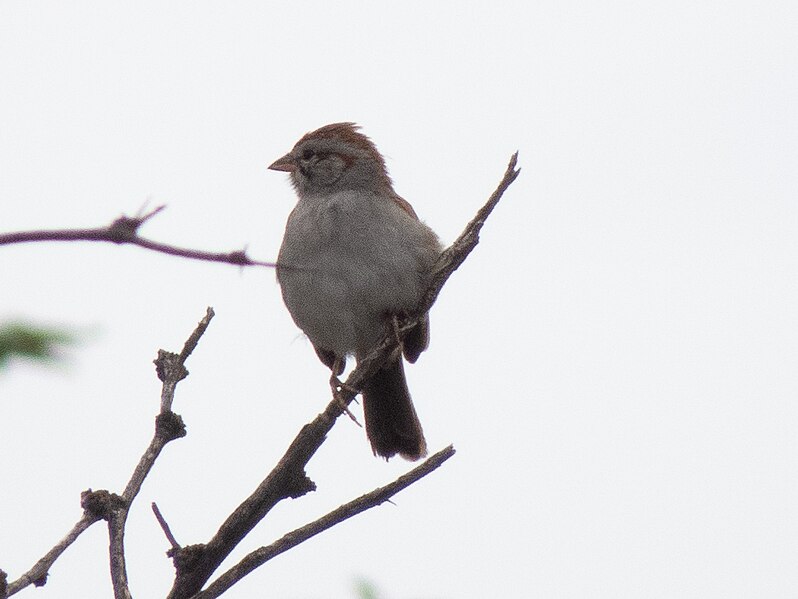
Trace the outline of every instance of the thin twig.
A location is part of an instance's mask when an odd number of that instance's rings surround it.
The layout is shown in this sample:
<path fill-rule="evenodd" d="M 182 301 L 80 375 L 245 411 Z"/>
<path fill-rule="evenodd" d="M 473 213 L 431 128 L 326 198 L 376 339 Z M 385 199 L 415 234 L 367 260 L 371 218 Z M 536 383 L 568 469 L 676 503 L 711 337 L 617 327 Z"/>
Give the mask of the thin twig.
<path fill-rule="evenodd" d="M 185 436 L 185 427 L 180 416 L 171 411 L 175 390 L 178 383 L 189 374 L 184 365 L 185 361 L 195 347 L 200 335 L 205 331 L 214 314 L 213 309 L 208 306 L 206 313 L 190 336 L 186 346 L 192 341 L 191 348 L 188 352 L 184 346 L 185 356 L 159 349 L 158 357 L 155 361 L 157 374 L 162 383 L 161 411 L 156 419 L 156 430 L 150 445 L 142 456 L 122 495 L 125 502 L 130 504 L 138 493 L 146 477 L 152 468 L 156 459 L 165 445 L 172 440 Z"/>
<path fill-rule="evenodd" d="M 0 246 L 19 243 L 57 241 L 63 242 L 86 241 L 108 242 L 116 244 L 127 244 L 170 255 L 191 259 L 232 264 L 240 266 L 259 266 L 273 268 L 276 263 L 254 260 L 248 257 L 244 249 L 230 252 L 213 252 L 184 248 L 162 243 L 144 238 L 138 235 L 139 228 L 148 220 L 163 210 L 166 206 L 160 206 L 147 213 L 134 217 L 122 216 L 109 225 L 104 227 L 77 229 L 42 230 L 13 232 L 0 234 Z"/>
<path fill-rule="evenodd" d="M 184 363 L 194 350 L 203 334 L 204 334 L 215 314 L 212 307 L 208 307 L 206 310 L 206 314 L 200 321 L 195 329 L 184 344 L 179 357 L 181 362 Z"/>
<path fill-rule="evenodd" d="M 159 349 L 158 357 L 155 361 L 157 374 L 163 384 L 161 404 L 161 411 L 156 418 L 156 430 L 150 444 L 137 465 L 127 485 L 117 508 L 112 511 L 108 519 L 110 542 L 110 558 L 112 582 L 116 599 L 130 599 L 125 562 L 124 541 L 124 531 L 129 510 L 145 479 L 154 465 L 155 461 L 167 443 L 185 435 L 186 431 L 181 417 L 171 411 L 176 385 L 189 374 L 184 364 L 214 316 L 213 308 L 208 307 L 206 314 L 189 337 L 180 355 Z"/>
<path fill-rule="evenodd" d="M 152 501 L 151 506 L 153 512 L 173 550 L 179 550 L 180 546 L 173 534 L 168 524 L 162 514 L 156 503 Z"/>
<path fill-rule="evenodd" d="M 23 574 L 16 580 L 7 585 L 7 597 L 11 596 L 30 585 L 41 586 L 45 584 L 50 567 L 71 544 L 87 529 L 102 518 L 86 511 L 80 519 L 73 527 L 68 534 L 40 559 L 36 562 L 30 570 Z"/>
<path fill-rule="evenodd" d="M 192 599 L 215 599 L 248 574 L 274 557 L 283 553 L 326 530 L 352 517 L 388 501 L 394 495 L 432 472 L 456 453 L 451 445 L 432 456 L 420 465 L 387 485 L 376 489 L 339 507 L 318 519 L 287 534 L 270 545 L 257 549 L 246 556 L 237 564 L 223 574 L 203 591 L 195 595 Z"/>
<path fill-rule="evenodd" d="M 436 300 L 443 286 L 451 275 L 462 263 L 479 242 L 479 235 L 485 222 L 505 192 L 516 179 L 521 171 L 517 167 L 518 152 L 514 152 L 511 158 L 502 179 L 494 192 L 465 228 L 459 237 L 441 254 L 433 268 L 432 281 L 418 309 L 420 315 L 426 314 Z"/>

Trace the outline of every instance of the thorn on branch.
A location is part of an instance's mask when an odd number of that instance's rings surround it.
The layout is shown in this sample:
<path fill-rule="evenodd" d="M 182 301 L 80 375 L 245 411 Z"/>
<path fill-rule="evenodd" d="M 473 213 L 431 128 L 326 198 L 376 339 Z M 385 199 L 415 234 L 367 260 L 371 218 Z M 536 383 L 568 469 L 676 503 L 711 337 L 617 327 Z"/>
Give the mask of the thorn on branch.
<path fill-rule="evenodd" d="M 149 212 L 142 214 L 142 212 L 147 203 L 145 202 L 136 217 L 140 224 L 144 223 L 165 209 L 167 205 L 160 205 L 155 208 Z"/>
<path fill-rule="evenodd" d="M 227 255 L 228 261 L 232 264 L 237 264 L 241 266 L 245 266 L 253 264 L 253 260 L 248 257 L 246 250 L 236 250 L 238 251 L 229 252 Z"/>
<path fill-rule="evenodd" d="M 258 266 L 270 268 L 276 268 L 275 262 L 255 260 L 248 257 L 245 249 L 228 252 L 213 252 L 179 247 L 147 239 L 138 235 L 138 231 L 145 222 L 163 210 L 166 206 L 160 206 L 148 213 L 130 217 L 125 215 L 118 218 L 109 225 L 95 228 L 27 231 L 0 233 L 0 246 L 10 244 L 30 242 L 61 241 L 71 242 L 80 241 L 109 242 L 119 245 L 128 244 L 164 254 L 196 260 L 225 263 L 240 266 Z"/>
<path fill-rule="evenodd" d="M 108 228 L 109 237 L 112 242 L 120 244 L 128 242 L 135 238 L 139 227 L 141 223 L 139 219 L 128 217 L 124 215 L 114 221 Z"/>
<path fill-rule="evenodd" d="M 164 204 L 147 213 L 141 214 L 141 212 L 134 217 L 130 217 L 123 215 L 114 221 L 108 228 L 109 238 L 115 243 L 126 243 L 131 241 L 137 237 L 138 229 L 148 220 L 166 208 Z"/>

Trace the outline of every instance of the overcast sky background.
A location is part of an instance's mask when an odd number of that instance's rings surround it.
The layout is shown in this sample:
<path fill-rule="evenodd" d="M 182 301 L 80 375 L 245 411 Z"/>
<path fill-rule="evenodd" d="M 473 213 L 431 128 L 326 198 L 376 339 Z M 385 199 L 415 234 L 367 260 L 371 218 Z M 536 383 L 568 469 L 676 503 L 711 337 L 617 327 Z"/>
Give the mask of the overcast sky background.
<path fill-rule="evenodd" d="M 513 151 L 519 150 L 522 173 L 486 225 L 479 247 L 450 281 L 432 312 L 432 345 L 407 376 L 432 451 L 453 443 L 458 454 L 438 471 L 386 503 L 280 556 L 224 596 L 352 599 L 355 579 L 373 579 L 385 598 L 794 597 L 798 594 L 798 208 L 796 202 L 798 151 L 798 19 L 794 2 L 140 2 L 2 0 L 0 9 L 0 230 L 101 226 L 142 206 L 169 205 L 140 232 L 149 239 L 220 252 L 246 247 L 255 259 L 274 260 L 294 197 L 285 175 L 265 169 L 304 133 L 330 122 L 356 120 L 386 156 L 397 190 L 446 243 L 452 241 L 497 184 Z M 0 317 L 75 327 L 85 338 L 55 369 L 17 362 L 0 375 L 0 566 L 15 581 L 80 518 L 79 493 L 88 487 L 121 492 L 150 438 L 161 391 L 151 363 L 158 348 L 178 350 L 209 304 L 218 314 L 190 360 L 174 406 L 187 422 L 189 435 L 167 446 L 134 506 L 127 531 L 128 572 L 134 597 L 163 597 L 173 577 L 168 546 L 148 507 L 156 500 L 182 545 L 206 541 L 233 507 L 256 487 L 295 435 L 329 401 L 328 374 L 283 307 L 273 272 L 182 260 L 133 248 L 84 243 L 0 247 Z M 238 557 L 409 470 L 410 463 L 373 458 L 363 431 L 343 419 L 307 469 L 319 491 L 280 505 L 235 552 Z M 110 597 L 106 528 L 96 524 L 56 563 L 47 586 L 25 597 Z"/>

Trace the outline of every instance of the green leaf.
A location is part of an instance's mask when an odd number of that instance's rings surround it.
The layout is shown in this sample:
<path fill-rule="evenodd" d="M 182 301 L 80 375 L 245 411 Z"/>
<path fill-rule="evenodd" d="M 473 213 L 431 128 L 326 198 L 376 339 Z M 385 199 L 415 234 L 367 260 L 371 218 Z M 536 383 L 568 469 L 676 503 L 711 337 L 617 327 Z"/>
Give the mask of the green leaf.
<path fill-rule="evenodd" d="M 358 579 L 355 584 L 355 591 L 356 589 L 358 599 L 379 599 L 379 595 L 376 586 L 370 581 L 363 579 Z"/>
<path fill-rule="evenodd" d="M 54 327 L 43 327 L 28 323 L 18 322 L 11 322 L 0 325 L 0 368 L 4 368 L 12 357 L 19 357 L 38 362 L 54 362 L 59 356 L 59 352 L 64 346 L 73 345 L 77 342 L 76 336 L 66 329 Z"/>

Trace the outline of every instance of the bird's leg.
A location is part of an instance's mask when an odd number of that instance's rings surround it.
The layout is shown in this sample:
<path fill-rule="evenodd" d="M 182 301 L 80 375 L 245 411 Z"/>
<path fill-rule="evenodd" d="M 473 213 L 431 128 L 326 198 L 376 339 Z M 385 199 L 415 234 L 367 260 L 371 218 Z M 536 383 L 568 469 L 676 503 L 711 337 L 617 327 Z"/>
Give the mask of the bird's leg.
<path fill-rule="evenodd" d="M 347 414 L 349 418 L 359 426 L 362 426 L 348 407 L 348 403 L 344 398 L 343 394 L 348 393 L 354 396 L 358 394 L 359 390 L 352 387 L 341 381 L 337 376 L 343 373 L 345 362 L 345 357 L 336 357 L 331 367 L 331 373 L 329 383 L 334 397 L 339 404 L 343 412 Z"/>

